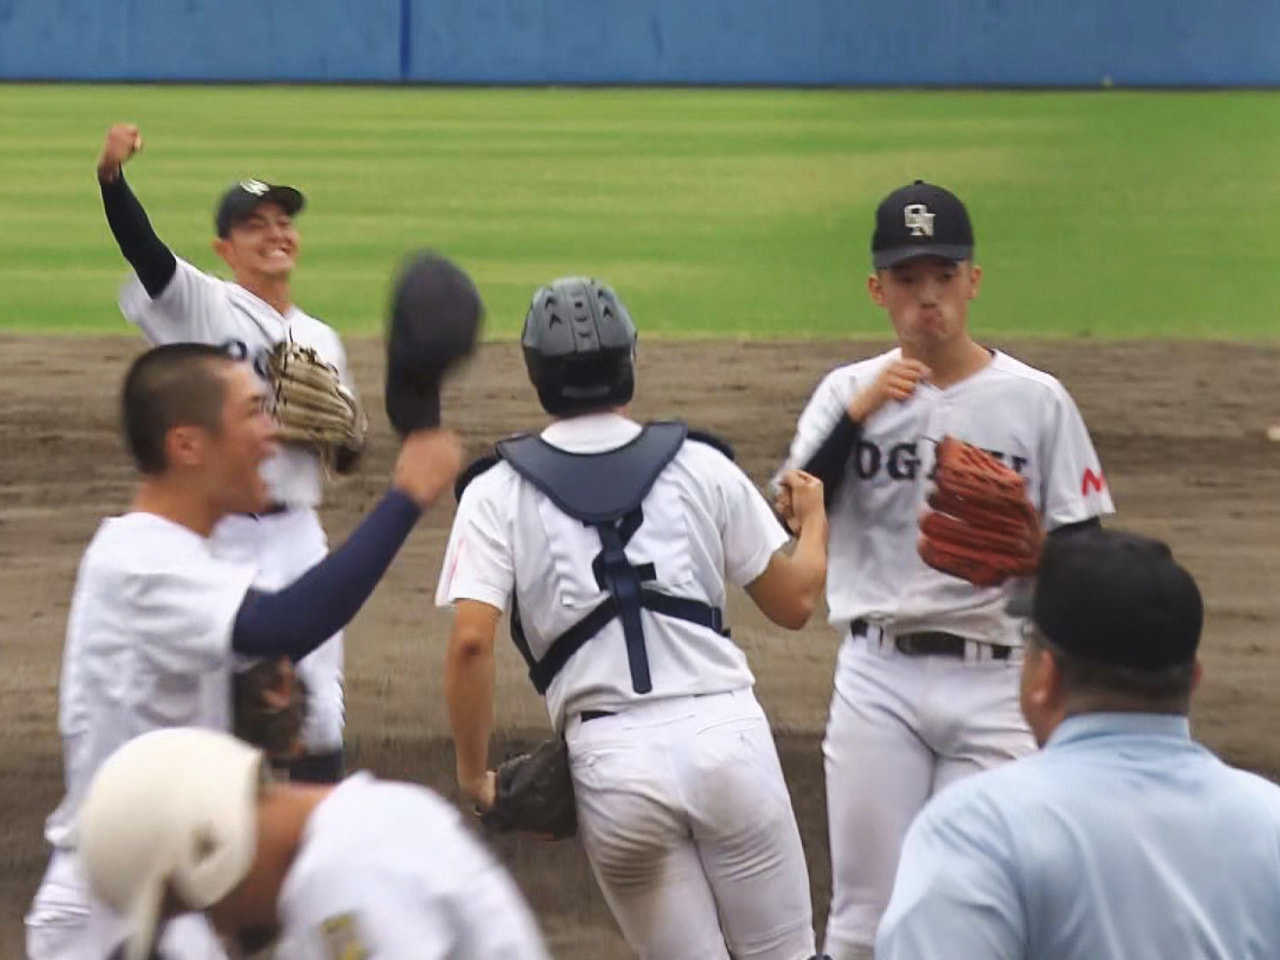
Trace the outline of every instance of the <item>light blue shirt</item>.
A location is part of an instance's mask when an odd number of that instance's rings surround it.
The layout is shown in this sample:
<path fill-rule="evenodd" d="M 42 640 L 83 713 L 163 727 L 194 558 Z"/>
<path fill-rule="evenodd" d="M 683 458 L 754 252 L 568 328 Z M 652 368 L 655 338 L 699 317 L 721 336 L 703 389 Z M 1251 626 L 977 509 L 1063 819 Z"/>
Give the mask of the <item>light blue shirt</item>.
<path fill-rule="evenodd" d="M 880 924 L 875 951 L 876 960 L 1231 960 L 1280 959 L 1280 788 L 1258 776 L 1229 767 L 1191 739 L 1187 720 L 1181 716 L 1146 714 L 1086 714 L 1063 721 L 1040 753 L 964 780 L 942 791 L 919 815 L 906 836 L 891 900 Z"/>

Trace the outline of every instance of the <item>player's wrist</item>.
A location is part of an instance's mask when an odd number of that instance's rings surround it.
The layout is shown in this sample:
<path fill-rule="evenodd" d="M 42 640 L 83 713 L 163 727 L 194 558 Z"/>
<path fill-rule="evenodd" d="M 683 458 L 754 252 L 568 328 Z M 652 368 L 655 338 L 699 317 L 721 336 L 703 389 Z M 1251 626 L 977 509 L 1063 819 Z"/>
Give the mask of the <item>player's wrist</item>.
<path fill-rule="evenodd" d="M 859 395 L 852 400 L 846 409 L 846 413 L 849 419 L 855 424 L 859 426 L 863 425 L 866 419 L 873 411 L 873 403 L 863 395 Z"/>
<path fill-rule="evenodd" d="M 118 163 L 112 163 L 102 160 L 100 160 L 97 166 L 97 177 L 100 184 L 104 185 L 108 185 L 117 181 L 122 171 L 122 165 Z"/>
<path fill-rule="evenodd" d="M 459 789 L 468 799 L 479 802 L 483 797 L 488 779 L 488 770 L 483 767 L 477 772 L 459 767 L 457 774 L 457 778 Z"/>

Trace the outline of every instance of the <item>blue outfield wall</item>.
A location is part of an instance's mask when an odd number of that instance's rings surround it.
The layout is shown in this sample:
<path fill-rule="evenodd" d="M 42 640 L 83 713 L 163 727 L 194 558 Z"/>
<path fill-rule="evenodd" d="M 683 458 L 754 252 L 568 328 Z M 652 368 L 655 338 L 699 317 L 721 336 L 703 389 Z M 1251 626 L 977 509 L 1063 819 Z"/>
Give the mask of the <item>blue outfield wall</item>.
<path fill-rule="evenodd" d="M 1108 80 L 1120 86 L 1267 86 L 1280 84 L 1280 0 L 0 0 L 0 79 L 556 84 L 984 85 L 1093 86 Z"/>

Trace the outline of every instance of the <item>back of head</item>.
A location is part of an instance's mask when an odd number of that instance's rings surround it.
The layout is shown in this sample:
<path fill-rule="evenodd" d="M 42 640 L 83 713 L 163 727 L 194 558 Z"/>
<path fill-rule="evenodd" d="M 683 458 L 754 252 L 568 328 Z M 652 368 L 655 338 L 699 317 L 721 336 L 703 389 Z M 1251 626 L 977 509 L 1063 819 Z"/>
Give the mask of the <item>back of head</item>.
<path fill-rule="evenodd" d="M 172 728 L 147 733 L 124 744 L 98 770 L 78 810 L 75 835 L 79 858 L 94 894 L 124 918 L 128 931 L 127 958 L 147 957 L 166 895 L 171 893 L 189 910 L 204 910 L 228 895 L 249 873 L 256 849 L 257 798 L 263 774 L 262 754 L 225 733 L 206 729 Z"/>
<path fill-rule="evenodd" d="M 524 324 L 521 342 L 530 379 L 537 390 L 541 404 L 553 416 L 564 417 L 626 405 L 633 397 L 636 330 L 627 310 L 611 288 L 596 279 L 573 277 L 556 280 L 536 291 Z"/>
<path fill-rule="evenodd" d="M 1074 693 L 1101 693 L 1131 698 L 1137 706 L 1153 706 L 1164 700 L 1180 709 L 1189 694 L 1203 622 L 1203 602 L 1192 575 L 1176 561 L 1165 542 L 1121 530 L 1098 529 L 1060 537 L 1047 538 L 1028 611 L 1036 630 L 1036 636 L 1057 655 L 1067 683 Z"/>
<path fill-rule="evenodd" d="M 205 344 L 175 343 L 153 348 L 135 359 L 126 376 L 121 401 L 122 425 L 127 447 L 139 470 L 146 475 L 159 475 L 167 469 L 165 443 L 168 432 L 176 426 L 197 425 L 216 432 L 221 422 L 226 390 L 219 365 L 234 362 L 223 349 Z"/>

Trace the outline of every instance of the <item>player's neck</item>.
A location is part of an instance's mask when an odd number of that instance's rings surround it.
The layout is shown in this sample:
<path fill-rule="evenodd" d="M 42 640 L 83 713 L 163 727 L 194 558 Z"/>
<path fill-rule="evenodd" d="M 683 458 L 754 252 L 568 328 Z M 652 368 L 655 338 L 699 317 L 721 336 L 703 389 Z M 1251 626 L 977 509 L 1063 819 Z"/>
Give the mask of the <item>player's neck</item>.
<path fill-rule="evenodd" d="M 282 784 L 270 787 L 258 800 L 257 847 L 250 873 L 223 907 L 229 915 L 220 923 L 218 917 L 213 917 L 217 926 L 241 929 L 267 929 L 278 926 L 278 905 L 279 895 L 302 845 L 303 835 L 310 817 L 315 809 L 333 790 L 332 786 Z"/>
<path fill-rule="evenodd" d="M 189 529 L 203 537 L 210 536 L 215 525 L 222 517 L 221 511 L 174 478 L 157 477 L 144 479 L 135 496 L 131 509 L 135 512 L 144 512 L 156 515 Z"/>
<path fill-rule="evenodd" d="M 931 370 L 930 383 L 941 389 L 945 389 L 969 378 L 987 367 L 993 359 L 992 353 L 966 335 L 931 351 L 910 352 L 904 348 L 902 356 L 922 361 Z"/>
<path fill-rule="evenodd" d="M 286 276 L 262 276 L 245 274 L 236 276 L 236 283 L 249 292 L 272 307 L 282 316 L 286 316 L 292 307 L 290 277 Z"/>

